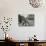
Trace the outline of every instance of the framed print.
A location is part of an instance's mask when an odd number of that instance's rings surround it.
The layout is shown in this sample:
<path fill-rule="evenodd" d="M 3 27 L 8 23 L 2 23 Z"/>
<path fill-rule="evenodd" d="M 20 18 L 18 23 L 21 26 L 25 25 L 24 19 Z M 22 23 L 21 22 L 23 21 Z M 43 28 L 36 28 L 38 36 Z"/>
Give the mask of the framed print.
<path fill-rule="evenodd" d="M 18 16 L 18 25 L 21 26 L 34 26 L 34 14 L 28 14 L 26 17 L 21 15 L 20 13 Z"/>

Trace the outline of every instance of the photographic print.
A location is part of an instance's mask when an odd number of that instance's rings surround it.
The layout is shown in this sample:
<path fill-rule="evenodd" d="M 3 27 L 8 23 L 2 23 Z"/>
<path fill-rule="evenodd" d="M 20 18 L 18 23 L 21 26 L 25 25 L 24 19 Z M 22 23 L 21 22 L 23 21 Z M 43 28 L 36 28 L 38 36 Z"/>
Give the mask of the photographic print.
<path fill-rule="evenodd" d="M 34 26 L 34 14 L 28 14 L 26 17 L 21 15 L 22 14 L 18 14 L 18 25 L 21 26 Z"/>

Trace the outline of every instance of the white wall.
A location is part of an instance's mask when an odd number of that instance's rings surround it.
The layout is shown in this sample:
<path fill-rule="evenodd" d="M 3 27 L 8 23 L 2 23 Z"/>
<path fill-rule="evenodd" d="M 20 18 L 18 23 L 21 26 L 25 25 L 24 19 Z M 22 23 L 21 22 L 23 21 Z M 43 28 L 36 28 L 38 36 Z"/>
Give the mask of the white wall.
<path fill-rule="evenodd" d="M 11 28 L 9 32 L 10 34 L 13 35 L 13 37 L 16 37 L 17 40 L 27 40 L 29 37 L 31 37 L 35 34 L 37 35 L 37 37 L 39 40 L 43 40 L 46 39 L 45 36 L 46 33 L 45 33 L 45 15 L 46 15 L 45 11 L 46 12 L 46 8 L 44 8 L 46 6 L 40 7 L 40 8 L 33 8 L 30 5 L 28 0 L 0 0 L 0 15 L 1 17 L 6 16 L 7 17 L 8 16 L 8 17 L 13 17 L 13 22 L 12 22 L 12 25 Z M 23 14 L 25 17 L 27 14 L 35 14 L 35 26 L 34 27 L 20 27 L 18 26 L 18 14 L 20 13 L 20 14 Z M 2 36 L 0 36 L 0 39 L 2 39 Z M 0 32 L 0 35 L 2 31 Z M 44 33 L 45 33 L 45 34 Z"/>

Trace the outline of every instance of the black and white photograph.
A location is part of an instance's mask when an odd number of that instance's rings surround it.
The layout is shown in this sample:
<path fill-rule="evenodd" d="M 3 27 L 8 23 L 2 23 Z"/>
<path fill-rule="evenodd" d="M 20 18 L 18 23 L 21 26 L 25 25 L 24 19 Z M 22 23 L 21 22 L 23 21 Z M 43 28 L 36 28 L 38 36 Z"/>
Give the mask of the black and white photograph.
<path fill-rule="evenodd" d="M 34 26 L 34 14 L 28 14 L 26 17 L 21 15 L 22 14 L 18 14 L 18 25 L 21 26 Z"/>

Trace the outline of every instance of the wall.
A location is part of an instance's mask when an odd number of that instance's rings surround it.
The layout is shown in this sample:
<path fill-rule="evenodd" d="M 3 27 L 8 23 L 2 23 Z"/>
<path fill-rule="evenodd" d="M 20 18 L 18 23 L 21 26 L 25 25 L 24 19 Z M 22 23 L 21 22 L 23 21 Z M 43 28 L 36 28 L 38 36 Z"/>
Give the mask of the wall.
<path fill-rule="evenodd" d="M 45 15 L 46 15 L 45 11 L 46 12 L 46 9 L 45 6 L 43 5 L 43 7 L 40 7 L 40 8 L 33 8 L 30 5 L 28 0 L 0 0 L 0 15 L 1 17 L 6 16 L 6 17 L 13 17 L 13 22 L 12 22 L 12 25 L 10 31 L 7 32 L 10 33 L 12 36 L 15 37 L 17 40 L 26 40 L 29 39 L 29 37 L 31 37 L 35 34 L 37 35 L 37 37 L 39 40 L 44 40 L 45 39 L 45 35 L 46 33 L 45 33 Z M 23 14 L 25 17 L 27 14 L 35 14 L 35 26 L 34 27 L 20 27 L 18 26 L 18 14 L 20 13 L 20 14 Z M 0 36 L 0 39 L 4 38 L 2 36 Z M 1 34 L 2 33 L 2 31 L 0 31 L 1 32 L 0 35 L 3 35 Z M 45 34 L 44 33 L 45 33 Z"/>

